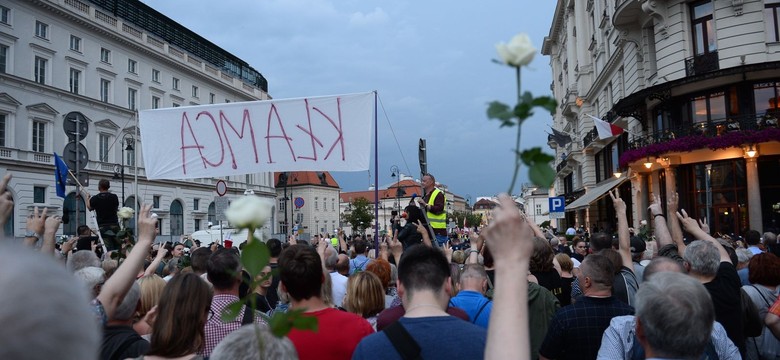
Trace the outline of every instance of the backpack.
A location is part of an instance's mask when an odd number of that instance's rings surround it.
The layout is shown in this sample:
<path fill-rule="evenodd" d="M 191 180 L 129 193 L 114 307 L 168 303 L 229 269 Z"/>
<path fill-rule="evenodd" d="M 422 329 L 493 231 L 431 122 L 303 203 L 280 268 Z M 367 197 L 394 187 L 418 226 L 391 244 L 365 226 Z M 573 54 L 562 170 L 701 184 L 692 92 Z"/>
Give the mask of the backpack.
<path fill-rule="evenodd" d="M 780 357 L 780 342 L 769 330 L 766 326 L 763 326 L 760 336 L 750 338 L 745 341 L 748 348 L 749 353 L 755 350 L 760 359 L 776 359 Z M 777 296 L 771 293 L 767 294 L 753 284 L 749 287 L 743 287 L 743 289 L 748 289 L 752 287 L 753 291 L 757 292 L 764 302 L 766 304 L 756 305 L 756 307 L 760 309 L 762 308 L 769 309 L 777 298 Z"/>

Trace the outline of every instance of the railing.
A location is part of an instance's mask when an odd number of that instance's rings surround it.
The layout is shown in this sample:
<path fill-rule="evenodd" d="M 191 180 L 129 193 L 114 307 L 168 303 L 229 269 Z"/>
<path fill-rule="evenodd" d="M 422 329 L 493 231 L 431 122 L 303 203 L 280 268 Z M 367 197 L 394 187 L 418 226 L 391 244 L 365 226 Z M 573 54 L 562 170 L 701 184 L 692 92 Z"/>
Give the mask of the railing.
<path fill-rule="evenodd" d="M 556 173 L 560 173 L 565 167 L 567 163 L 567 160 L 562 160 L 556 167 Z"/>
<path fill-rule="evenodd" d="M 33 155 L 33 159 L 35 162 L 46 163 L 50 163 L 52 162 L 51 155 L 42 153 L 34 153 Z"/>
<path fill-rule="evenodd" d="M 717 70 L 719 70 L 719 58 L 718 53 L 719 52 L 716 51 L 692 57 L 685 60 L 686 76 L 691 76 L 705 73 Z"/>
<path fill-rule="evenodd" d="M 65 0 L 65 4 L 69 5 L 86 14 L 90 13 L 89 12 L 89 5 L 78 0 Z"/>
<path fill-rule="evenodd" d="M 740 131 L 758 131 L 771 128 L 778 128 L 778 114 L 772 115 L 773 114 L 762 115 L 745 115 L 716 121 L 699 123 L 693 125 L 687 124 L 671 128 L 659 130 L 642 137 L 634 137 L 629 143 L 629 149 L 638 149 L 649 145 L 667 142 L 682 137 L 699 135 L 700 136 L 712 137 L 721 136 L 730 133 Z"/>
<path fill-rule="evenodd" d="M 598 135 L 597 130 L 594 125 L 594 127 L 592 130 L 585 134 L 583 138 L 583 148 L 587 148 L 590 144 L 598 138 Z"/>
<path fill-rule="evenodd" d="M 112 26 L 116 27 L 117 23 L 117 19 L 109 15 L 98 10 L 95 11 L 95 16 L 97 19 L 102 21 Z"/>

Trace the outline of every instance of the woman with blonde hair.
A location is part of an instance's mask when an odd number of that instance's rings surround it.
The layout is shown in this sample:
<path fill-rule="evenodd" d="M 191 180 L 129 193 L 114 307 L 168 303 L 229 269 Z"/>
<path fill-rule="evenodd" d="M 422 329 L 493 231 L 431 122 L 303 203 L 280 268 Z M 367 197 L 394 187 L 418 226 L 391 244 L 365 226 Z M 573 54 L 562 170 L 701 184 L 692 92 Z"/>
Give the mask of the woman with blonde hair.
<path fill-rule="evenodd" d="M 344 308 L 348 311 L 359 315 L 366 319 L 376 331 L 377 315 L 385 309 L 385 299 L 383 287 L 379 278 L 376 274 L 368 271 L 362 271 L 350 276 L 347 286 L 347 290 L 343 302 Z"/>
<path fill-rule="evenodd" d="M 194 273 L 178 274 L 171 279 L 165 287 L 160 301 L 158 315 L 152 330 L 150 348 L 146 355 L 137 359 L 147 360 L 170 359 L 181 358 L 191 360 L 203 359 L 196 354 L 201 350 L 205 342 L 205 323 L 210 316 L 221 316 L 221 314 L 211 314 L 210 309 L 212 298 L 212 290 L 207 283 Z"/>
<path fill-rule="evenodd" d="M 152 309 L 158 305 L 166 283 L 162 278 L 155 274 L 140 277 L 137 281 L 141 289 L 140 306 L 136 315 L 136 321 L 133 326 L 134 330 L 141 335 L 145 335 L 150 334 L 153 323 L 154 313 Z"/>

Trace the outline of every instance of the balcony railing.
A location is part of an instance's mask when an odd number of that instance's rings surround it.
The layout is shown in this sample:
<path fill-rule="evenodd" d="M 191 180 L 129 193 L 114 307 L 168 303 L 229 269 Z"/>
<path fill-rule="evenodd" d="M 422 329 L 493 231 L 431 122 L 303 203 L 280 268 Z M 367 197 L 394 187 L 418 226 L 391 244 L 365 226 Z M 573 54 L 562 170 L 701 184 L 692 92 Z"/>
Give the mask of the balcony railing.
<path fill-rule="evenodd" d="M 587 148 L 591 143 L 597 139 L 598 139 L 598 134 L 596 129 L 595 126 L 592 130 L 585 134 L 583 138 L 583 148 Z"/>
<path fill-rule="evenodd" d="M 691 76 L 705 73 L 717 70 L 719 70 L 719 57 L 717 51 L 714 51 L 700 55 L 699 55 L 686 59 L 685 62 L 686 76 Z"/>
<path fill-rule="evenodd" d="M 664 143 L 676 139 L 688 136 L 694 136 L 698 135 L 708 137 L 713 137 L 725 135 L 729 133 L 743 131 L 758 131 L 773 128 L 778 128 L 778 116 L 768 115 L 760 115 L 750 114 L 716 121 L 699 123 L 692 125 L 687 124 L 674 127 L 653 132 L 646 136 L 633 138 L 629 143 L 629 149 L 636 149 L 655 144 Z"/>

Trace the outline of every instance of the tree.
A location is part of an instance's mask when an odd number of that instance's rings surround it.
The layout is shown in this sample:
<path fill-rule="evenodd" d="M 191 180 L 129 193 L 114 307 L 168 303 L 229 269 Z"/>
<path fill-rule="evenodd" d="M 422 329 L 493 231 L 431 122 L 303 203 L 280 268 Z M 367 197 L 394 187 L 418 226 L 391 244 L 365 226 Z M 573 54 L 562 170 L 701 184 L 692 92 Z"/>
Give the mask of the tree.
<path fill-rule="evenodd" d="M 346 221 L 350 224 L 352 228 L 361 233 L 370 226 L 374 217 L 371 211 L 371 203 L 365 198 L 361 197 L 352 201 L 350 205 L 351 207 L 351 212 L 345 216 Z"/>
<path fill-rule="evenodd" d="M 471 229 L 475 226 L 479 226 L 481 224 L 482 216 L 481 214 L 476 214 L 469 212 L 458 211 L 454 211 L 453 213 L 449 215 L 450 218 L 457 219 L 457 227 L 464 228 L 464 220 L 467 220 L 467 224 Z"/>

